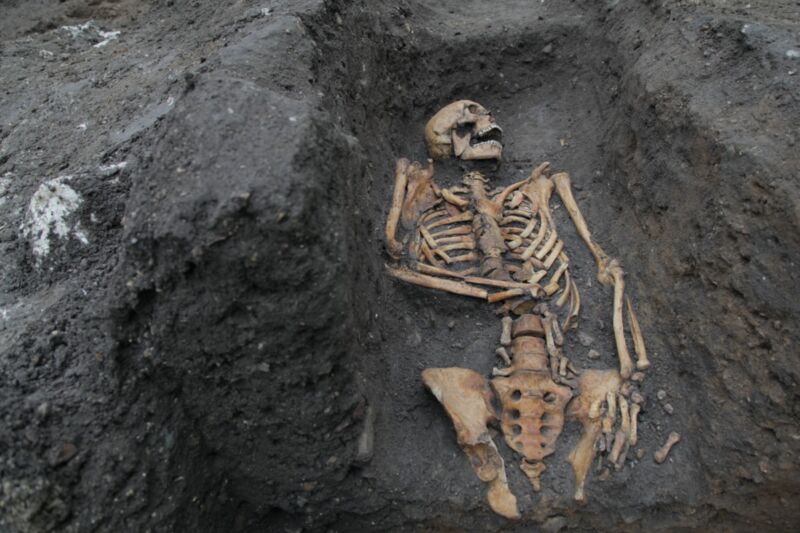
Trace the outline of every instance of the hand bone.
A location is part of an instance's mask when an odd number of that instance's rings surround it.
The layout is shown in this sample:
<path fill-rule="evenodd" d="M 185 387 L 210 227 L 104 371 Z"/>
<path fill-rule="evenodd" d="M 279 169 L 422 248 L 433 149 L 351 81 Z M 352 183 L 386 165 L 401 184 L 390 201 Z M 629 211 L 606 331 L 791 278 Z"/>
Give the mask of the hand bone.
<path fill-rule="evenodd" d="M 669 436 L 667 440 L 663 446 L 658 450 L 654 454 L 654 459 L 656 463 L 660 464 L 664 462 L 667 458 L 670 452 L 671 448 L 681 440 L 681 436 L 679 433 L 672 431 Z"/>

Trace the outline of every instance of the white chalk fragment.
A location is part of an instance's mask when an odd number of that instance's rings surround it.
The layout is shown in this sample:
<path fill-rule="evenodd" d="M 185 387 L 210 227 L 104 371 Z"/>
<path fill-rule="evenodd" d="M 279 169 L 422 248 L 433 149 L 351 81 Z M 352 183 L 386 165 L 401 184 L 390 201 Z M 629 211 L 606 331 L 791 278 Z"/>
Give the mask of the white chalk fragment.
<path fill-rule="evenodd" d="M 71 235 L 84 244 L 88 244 L 89 240 L 79 223 L 70 221 L 74 212 L 79 208 L 83 201 L 78 192 L 68 185 L 73 176 L 61 176 L 41 184 L 31 198 L 25 218 L 21 228 L 23 235 L 30 240 L 33 253 L 39 260 L 50 253 L 51 234 L 61 239 L 68 239 Z"/>
<path fill-rule="evenodd" d="M 117 39 L 121 33 L 120 31 L 110 31 L 106 32 L 98 29 L 97 32 L 98 34 L 103 40 L 93 45 L 96 48 L 100 48 L 106 45 L 113 40 Z"/>

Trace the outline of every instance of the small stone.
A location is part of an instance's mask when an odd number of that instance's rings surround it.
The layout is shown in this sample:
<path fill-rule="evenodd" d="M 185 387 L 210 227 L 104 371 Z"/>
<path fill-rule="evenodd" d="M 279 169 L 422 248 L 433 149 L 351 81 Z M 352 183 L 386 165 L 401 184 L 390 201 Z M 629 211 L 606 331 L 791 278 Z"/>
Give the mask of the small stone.
<path fill-rule="evenodd" d="M 587 347 L 591 345 L 594 341 L 593 337 L 582 331 L 578 333 L 578 340 L 581 345 L 585 347 Z"/>
<path fill-rule="evenodd" d="M 563 516 L 559 515 L 548 518 L 541 526 L 541 530 L 546 533 L 557 533 L 566 527 L 567 523 L 567 519 Z"/>
<path fill-rule="evenodd" d="M 644 380 L 645 376 L 646 375 L 642 372 L 636 372 L 631 376 L 631 380 L 635 381 L 636 382 L 641 382 Z"/>
<path fill-rule="evenodd" d="M 645 403 L 644 402 L 644 396 L 638 391 L 633 391 L 631 395 L 631 399 L 634 403 L 639 404 Z"/>
<path fill-rule="evenodd" d="M 77 448 L 73 443 L 67 442 L 51 451 L 50 464 L 53 466 L 64 464 L 74 457 L 77 453 Z"/>
<path fill-rule="evenodd" d="M 553 51 L 553 45 L 551 44 L 547 44 L 542 50 L 543 53 L 547 54 L 551 54 Z M 787 53 L 787 58 L 788 56 L 788 51 Z"/>
<path fill-rule="evenodd" d="M 593 349 L 592 349 L 588 351 L 587 356 L 590 359 L 596 359 L 600 358 L 600 354 L 597 350 Z"/>
<path fill-rule="evenodd" d="M 447 327 L 452 330 L 456 326 L 456 322 L 455 320 L 451 320 L 447 323 Z"/>
<path fill-rule="evenodd" d="M 664 410 L 667 414 L 672 415 L 674 411 L 674 409 L 672 405 L 668 403 L 666 404 L 664 404 L 663 407 Z"/>
<path fill-rule="evenodd" d="M 785 53 L 786 58 L 791 59 L 799 59 L 800 57 L 800 50 L 794 49 L 788 49 Z"/>
<path fill-rule="evenodd" d="M 317 483 L 317 482 L 313 481 L 309 481 L 311 482 L 306 482 L 302 484 L 302 487 L 305 492 L 311 492 L 316 487 Z"/>
<path fill-rule="evenodd" d="M 610 478 L 611 472 L 609 468 L 604 468 L 602 472 L 598 475 L 598 479 L 601 481 L 605 481 L 609 479 Z"/>
<path fill-rule="evenodd" d="M 637 459 L 641 460 L 646 454 L 646 450 L 643 448 L 638 448 L 635 453 Z"/>
<path fill-rule="evenodd" d="M 659 401 L 663 401 L 667 398 L 667 394 L 666 391 L 662 390 L 659 390 L 657 393 L 657 397 Z"/>

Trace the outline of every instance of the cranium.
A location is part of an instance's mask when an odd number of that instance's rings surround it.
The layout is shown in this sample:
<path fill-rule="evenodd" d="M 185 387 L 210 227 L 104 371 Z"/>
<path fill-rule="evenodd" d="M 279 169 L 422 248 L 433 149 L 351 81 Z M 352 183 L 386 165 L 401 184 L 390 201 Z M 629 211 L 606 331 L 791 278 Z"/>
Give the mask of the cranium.
<path fill-rule="evenodd" d="M 425 132 L 426 143 L 431 157 L 438 159 L 454 156 L 463 160 L 474 160 L 501 159 L 503 147 L 501 143 L 502 130 L 496 123 L 490 112 L 478 103 L 468 100 L 459 100 L 444 107 L 433 116 L 426 125 Z"/>

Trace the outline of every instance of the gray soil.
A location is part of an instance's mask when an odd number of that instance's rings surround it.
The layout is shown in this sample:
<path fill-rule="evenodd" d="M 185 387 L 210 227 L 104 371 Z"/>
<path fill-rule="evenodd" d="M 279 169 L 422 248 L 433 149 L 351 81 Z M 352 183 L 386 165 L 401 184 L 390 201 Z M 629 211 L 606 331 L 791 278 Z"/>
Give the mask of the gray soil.
<path fill-rule="evenodd" d="M 547 531 L 640 530 L 785 531 L 800 527 L 799 282 L 800 4 L 786 0 L 606 1 L 255 1 L 4 0 L 0 10 L 0 531 Z M 572 501 L 573 479 L 566 457 L 580 431 L 568 424 L 543 476 L 544 491 L 535 495 L 503 445 L 511 486 L 520 499 L 523 521 L 512 524 L 493 514 L 440 405 L 420 384 L 421 368 L 459 365 L 489 375 L 501 327 L 489 304 L 406 285 L 385 276 L 382 228 L 391 194 L 395 159 L 426 157 L 421 128 L 441 104 L 468 97 L 490 108 L 505 131 L 505 163 L 492 175 L 496 186 L 518 181 L 543 159 L 572 175 L 578 201 L 598 241 L 624 264 L 652 359 L 640 427 L 641 461 L 632 452 L 624 468 L 604 481 L 591 474 L 586 506 Z M 591 257 L 560 207 L 556 211 L 585 301 L 579 332 L 568 339 L 567 354 L 582 367 L 614 367 L 609 291 L 598 285 Z M 36 199 L 46 198 L 63 183 L 80 198 L 64 216 L 63 236 L 52 225 L 47 254 L 37 252 Z M 684 435 L 666 463 L 656 466 L 651 455 L 672 430 Z M 460 169 L 446 162 L 437 167 L 437 181 L 454 182 Z"/>

